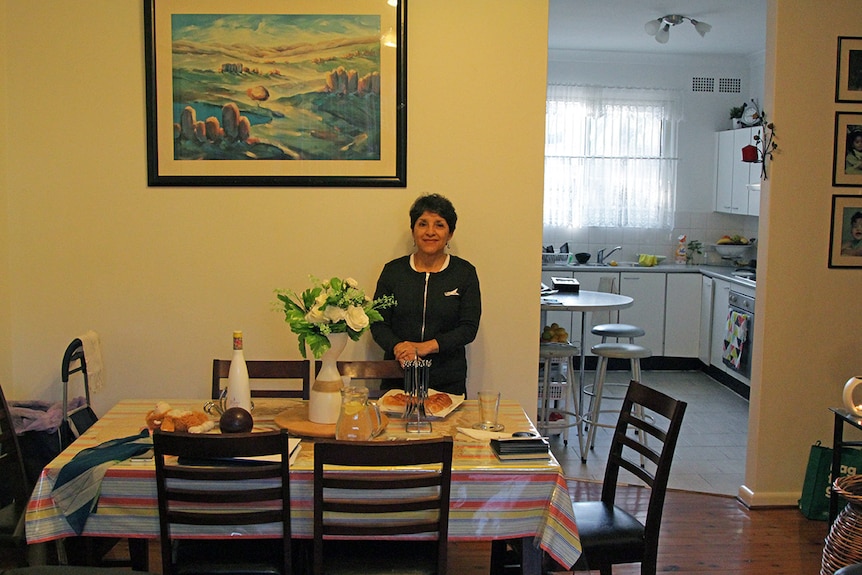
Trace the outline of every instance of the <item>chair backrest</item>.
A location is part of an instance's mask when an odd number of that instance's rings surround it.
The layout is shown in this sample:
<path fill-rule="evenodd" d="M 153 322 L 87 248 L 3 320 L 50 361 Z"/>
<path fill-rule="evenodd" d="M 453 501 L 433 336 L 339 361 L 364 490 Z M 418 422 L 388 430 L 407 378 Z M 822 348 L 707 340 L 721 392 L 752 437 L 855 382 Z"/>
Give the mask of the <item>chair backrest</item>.
<path fill-rule="evenodd" d="M 281 522 L 283 535 L 280 539 L 273 539 L 273 545 L 283 544 L 282 574 L 290 574 L 292 560 L 290 520 L 289 444 L 287 430 L 266 432 L 226 434 L 195 434 L 155 430 L 153 436 L 162 556 L 163 573 L 172 574 L 172 551 L 173 525 L 231 526 L 241 532 L 243 526 Z M 226 460 L 279 455 L 266 461 L 239 462 Z"/>
<path fill-rule="evenodd" d="M 399 361 L 395 360 L 360 360 L 356 361 L 337 361 L 337 367 L 341 376 L 350 376 L 352 380 L 362 380 L 366 382 L 366 386 L 370 389 L 378 389 L 380 385 L 368 385 L 367 380 L 384 380 L 388 379 L 397 380 L 403 383 L 404 375 L 404 370 Z M 315 361 L 315 375 L 320 371 L 322 363 L 321 361 Z"/>
<path fill-rule="evenodd" d="M 453 442 L 451 436 L 424 440 L 408 440 L 377 442 L 342 442 L 331 440 L 318 440 L 314 447 L 314 536 L 313 551 L 314 573 L 321 573 L 323 568 L 323 538 L 329 536 L 354 536 L 374 538 L 407 534 L 430 533 L 437 536 L 437 573 L 446 573 L 448 528 Z M 428 470 L 405 473 L 391 470 L 396 466 L 428 466 Z M 385 467 L 381 470 L 333 470 L 330 466 L 369 467 Z M 349 522 L 349 515 L 362 519 L 358 522 Z M 384 520 L 373 521 L 380 514 L 387 514 Z"/>
<path fill-rule="evenodd" d="M 306 360 L 246 360 L 246 363 L 250 381 L 252 397 L 268 397 L 309 399 L 310 393 L 310 362 Z M 222 389 L 222 380 L 227 380 L 230 370 L 231 360 L 214 359 L 212 374 L 212 399 L 218 399 Z M 255 388 L 255 380 L 300 380 L 302 388 Z M 288 382 L 278 382 L 279 386 Z"/>
<path fill-rule="evenodd" d="M 1 386 L 0 389 L 0 546 L 24 546 L 24 513 L 30 494 L 30 486 L 28 482 L 18 441 L 9 409 Z"/>
<path fill-rule="evenodd" d="M 620 471 L 624 469 L 637 477 L 651 488 L 645 524 L 646 550 L 656 549 L 663 508 L 672 461 L 687 404 L 635 381 L 631 381 L 623 403 L 612 441 L 604 478 L 601 500 L 607 504 L 614 504 Z M 639 434 L 627 433 L 631 427 Z M 641 455 L 647 462 L 641 466 Z"/>

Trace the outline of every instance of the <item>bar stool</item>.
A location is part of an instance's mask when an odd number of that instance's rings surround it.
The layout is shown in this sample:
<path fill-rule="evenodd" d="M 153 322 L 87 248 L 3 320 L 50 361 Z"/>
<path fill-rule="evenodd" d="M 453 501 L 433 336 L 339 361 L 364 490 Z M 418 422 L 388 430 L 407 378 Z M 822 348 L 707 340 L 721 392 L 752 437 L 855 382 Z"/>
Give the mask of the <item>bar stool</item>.
<path fill-rule="evenodd" d="M 634 343 L 634 338 L 644 336 L 646 331 L 642 328 L 634 325 L 619 323 L 611 323 L 609 324 L 602 324 L 596 325 L 591 329 L 591 333 L 602 337 L 602 343 L 606 343 L 608 338 L 616 338 L 618 342 L 622 338 L 628 338 L 629 343 Z"/>
<path fill-rule="evenodd" d="M 585 386 L 584 393 L 590 397 L 590 404 L 588 412 L 583 418 L 583 422 L 587 426 L 586 451 L 582 452 L 582 462 L 586 463 L 586 452 L 594 448 L 595 432 L 596 427 L 614 428 L 616 424 L 602 423 L 599 420 L 601 413 L 610 413 L 614 410 L 601 410 L 601 403 L 603 395 L 608 362 L 609 358 L 629 359 L 631 368 L 631 379 L 640 382 L 641 378 L 640 359 L 650 357 L 652 353 L 648 348 L 631 343 L 600 343 L 591 347 L 592 353 L 598 357 L 595 380 L 594 384 Z M 623 384 L 607 384 L 610 385 L 628 387 L 628 383 Z M 621 397 L 606 397 L 606 399 L 624 399 Z"/>
<path fill-rule="evenodd" d="M 540 343 L 540 358 L 543 367 L 543 371 L 539 393 L 539 408 L 537 428 L 544 435 L 554 431 L 563 431 L 564 442 L 567 446 L 569 427 L 577 426 L 579 446 L 583 458 L 583 442 L 580 411 L 580 390 L 574 390 L 577 385 L 576 371 L 574 367 L 574 358 L 579 357 L 580 351 L 578 346 L 568 343 Z M 564 421 L 550 421 L 549 417 L 552 411 L 564 415 Z M 574 409 L 570 411 L 567 390 L 571 390 L 571 394 L 574 404 Z M 552 402 L 563 400 L 562 409 L 552 406 Z M 563 376 L 563 365 L 565 365 L 565 380 Z M 574 423 L 569 422 L 570 417 L 574 418 Z"/>

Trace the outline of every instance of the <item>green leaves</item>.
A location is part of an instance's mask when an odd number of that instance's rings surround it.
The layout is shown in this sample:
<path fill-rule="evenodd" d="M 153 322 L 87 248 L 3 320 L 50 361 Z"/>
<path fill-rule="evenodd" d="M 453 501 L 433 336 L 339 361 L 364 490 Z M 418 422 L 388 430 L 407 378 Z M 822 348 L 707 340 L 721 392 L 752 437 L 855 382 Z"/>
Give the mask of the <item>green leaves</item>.
<path fill-rule="evenodd" d="M 378 310 L 397 305 L 394 297 L 390 295 L 371 301 L 352 278 L 343 279 L 335 277 L 323 282 L 311 276 L 314 285 L 298 295 L 291 290 L 276 290 L 277 298 L 292 332 L 297 333 L 300 353 L 306 358 L 306 348 L 310 348 L 316 359 L 321 357 L 331 346 L 327 336 L 331 333 L 346 333 L 356 342 L 372 323 L 384 320 Z"/>

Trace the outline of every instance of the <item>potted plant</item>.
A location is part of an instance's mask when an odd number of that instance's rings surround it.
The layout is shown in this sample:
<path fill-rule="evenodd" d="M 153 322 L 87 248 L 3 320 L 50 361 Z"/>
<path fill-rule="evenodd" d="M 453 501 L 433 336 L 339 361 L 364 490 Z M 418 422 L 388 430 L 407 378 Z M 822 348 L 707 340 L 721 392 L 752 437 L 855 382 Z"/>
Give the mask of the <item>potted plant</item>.
<path fill-rule="evenodd" d="M 744 102 L 741 106 L 735 107 L 731 107 L 730 111 L 729 116 L 731 123 L 732 128 L 736 128 L 739 121 L 742 118 L 746 105 Z"/>
<path fill-rule="evenodd" d="M 693 264 L 694 257 L 696 254 L 701 255 L 703 254 L 703 247 L 702 243 L 698 240 L 692 240 L 687 243 L 686 249 L 686 264 Z"/>

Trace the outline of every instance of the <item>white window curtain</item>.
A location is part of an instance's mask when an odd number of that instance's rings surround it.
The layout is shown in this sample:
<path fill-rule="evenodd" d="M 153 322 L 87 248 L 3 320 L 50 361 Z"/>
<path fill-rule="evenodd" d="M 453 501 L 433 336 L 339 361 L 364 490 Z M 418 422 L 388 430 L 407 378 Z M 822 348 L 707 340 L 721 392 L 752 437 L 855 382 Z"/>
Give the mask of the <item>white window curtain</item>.
<path fill-rule="evenodd" d="M 670 229 L 673 224 L 678 156 L 677 149 L 677 126 L 682 117 L 679 92 L 664 90 L 565 85 L 549 85 L 547 97 L 545 167 L 544 222 L 546 226 L 573 227 L 625 227 Z"/>

